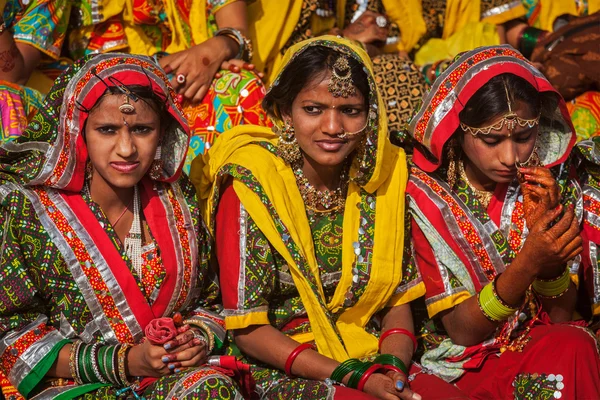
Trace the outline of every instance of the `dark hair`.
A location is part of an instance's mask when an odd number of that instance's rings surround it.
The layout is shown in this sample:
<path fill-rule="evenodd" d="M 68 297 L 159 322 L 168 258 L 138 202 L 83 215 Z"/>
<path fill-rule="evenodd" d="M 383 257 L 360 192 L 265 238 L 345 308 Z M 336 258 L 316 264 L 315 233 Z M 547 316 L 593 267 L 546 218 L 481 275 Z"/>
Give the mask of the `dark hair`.
<path fill-rule="evenodd" d="M 127 89 L 141 100 L 148 104 L 156 113 L 162 116 L 166 110 L 166 99 L 155 93 L 150 86 L 138 85 L 126 85 Z M 101 104 L 105 95 L 110 94 L 122 95 L 123 91 L 117 86 L 109 86 L 101 97 L 100 96 L 94 105 L 90 110 L 90 112 L 95 108 Z"/>
<path fill-rule="evenodd" d="M 302 89 L 313 80 L 331 70 L 333 65 L 341 53 L 334 49 L 322 46 L 312 46 L 304 51 L 285 67 L 285 69 L 278 79 L 277 85 L 273 85 L 269 92 L 264 99 L 262 104 L 264 108 L 271 117 L 282 117 L 276 113 L 289 113 L 294 100 Z M 369 87 L 368 78 L 361 64 L 351 56 L 347 56 L 351 70 L 351 75 L 355 86 L 363 96 L 367 105 L 369 101 Z"/>
<path fill-rule="evenodd" d="M 545 93 L 541 93 L 526 80 L 516 75 L 508 73 L 504 73 L 491 79 L 474 94 L 467 102 L 464 109 L 460 112 L 459 117 L 460 121 L 468 126 L 478 127 L 486 125 L 492 120 L 508 112 L 508 106 L 505 86 L 508 90 L 510 100 L 513 105 L 518 101 L 524 102 L 531 107 L 534 114 L 537 115 L 542 111 L 542 115 L 551 116 L 557 105 L 557 99 L 554 93 L 549 92 Z"/>

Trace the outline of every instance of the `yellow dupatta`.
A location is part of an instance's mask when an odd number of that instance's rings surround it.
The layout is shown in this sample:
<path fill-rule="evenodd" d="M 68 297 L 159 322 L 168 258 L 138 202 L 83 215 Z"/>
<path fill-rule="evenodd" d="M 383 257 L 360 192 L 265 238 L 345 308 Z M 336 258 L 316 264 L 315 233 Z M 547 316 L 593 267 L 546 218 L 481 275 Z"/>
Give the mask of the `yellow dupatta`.
<path fill-rule="evenodd" d="M 404 239 L 404 195 L 407 179 L 405 152 L 389 143 L 385 112 L 378 112 L 373 119 L 379 128 L 368 134 L 368 139 L 375 145 L 367 181 L 359 183 L 353 180 L 349 186 L 344 216 L 343 232 L 342 276 L 332 300 L 327 305 L 322 289 L 312 236 L 303 200 L 298 189 L 292 169 L 264 146 L 277 144 L 277 138 L 268 128 L 253 126 L 239 126 L 223 134 L 207 154 L 196 159 L 192 165 L 191 179 L 196 186 L 209 230 L 213 228 L 213 216 L 217 206 L 215 202 L 221 181 L 220 176 L 231 165 L 242 167 L 249 171 L 276 211 L 275 217 L 257 193 L 242 180 L 234 177 L 233 188 L 245 208 L 272 246 L 288 263 L 292 277 L 307 311 L 313 332 L 292 337 L 299 342 L 315 341 L 320 353 L 339 361 L 375 353 L 378 347 L 376 337 L 365 330 L 365 326 L 375 313 L 385 307 L 411 301 L 411 296 L 395 297 L 394 292 L 401 280 Z M 355 305 L 342 311 L 336 323 L 332 323 L 327 314 L 342 309 L 345 296 L 352 283 L 352 269 L 356 258 L 353 245 L 357 242 L 361 223 L 360 210 L 356 205 L 367 195 L 375 199 L 375 229 L 370 278 L 364 293 Z M 377 110 L 384 110 L 384 105 L 376 92 L 369 58 L 365 52 L 348 41 L 330 36 L 301 42 L 289 49 L 285 56 L 284 65 L 309 46 L 321 45 L 335 48 L 353 56 L 363 64 L 368 72 L 374 100 Z M 226 317 L 227 329 L 236 329 L 253 324 L 252 315 Z M 359 167 L 353 165 L 349 176 L 358 177 Z M 279 231 L 280 222 L 286 229 L 287 241 Z"/>
<path fill-rule="evenodd" d="M 253 43 L 254 55 L 253 61 L 259 71 L 265 72 L 267 84 L 271 84 L 284 64 L 284 56 L 281 52 L 293 33 L 298 23 L 302 9 L 302 1 L 283 2 L 279 0 L 256 0 L 248 5 L 249 35 Z M 396 23 L 401 31 L 399 43 L 385 47 L 386 52 L 405 50 L 410 51 L 426 31 L 425 22 L 422 16 L 421 0 L 382 0 L 388 18 Z M 343 27 L 347 0 L 336 0 L 336 7 L 338 11 L 335 18 L 321 18 L 314 15 L 311 24 L 311 29 L 314 35 L 331 28 L 337 23 L 337 27 Z"/>

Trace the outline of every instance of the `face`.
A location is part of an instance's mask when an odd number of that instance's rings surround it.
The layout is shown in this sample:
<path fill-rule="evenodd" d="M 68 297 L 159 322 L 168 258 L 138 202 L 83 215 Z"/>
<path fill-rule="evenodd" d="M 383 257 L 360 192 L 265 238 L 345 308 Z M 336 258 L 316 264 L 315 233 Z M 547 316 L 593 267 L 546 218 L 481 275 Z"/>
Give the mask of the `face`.
<path fill-rule="evenodd" d="M 145 101 L 129 102 L 135 106 L 135 112 L 131 114 L 124 114 L 120 112 L 119 107 L 123 102 L 123 95 L 110 95 L 103 97 L 87 118 L 85 132 L 86 142 L 90 159 L 93 169 L 93 179 L 103 179 L 111 186 L 119 188 L 131 188 L 139 182 L 149 169 L 154 159 L 160 136 L 160 117 Z"/>
<path fill-rule="evenodd" d="M 479 134 L 475 137 L 468 132 L 462 133 L 463 139 L 461 145 L 476 179 L 483 184 L 491 182 L 500 183 L 510 182 L 515 177 L 517 170 L 515 163 L 518 161 L 525 162 L 533 152 L 538 132 L 538 125 L 531 128 L 517 125 L 513 131 L 509 131 L 505 123 L 501 130 L 493 130 L 487 135 Z M 513 111 L 522 119 L 533 119 L 537 117 L 529 105 L 518 101 L 513 107 Z M 483 127 L 498 122 L 500 117 L 487 122 Z"/>
<path fill-rule="evenodd" d="M 323 167 L 334 167 L 340 165 L 354 151 L 364 134 L 356 135 L 351 135 L 364 129 L 367 121 L 367 108 L 364 97 L 357 88 L 354 95 L 346 98 L 342 97 L 335 97 L 329 92 L 330 72 L 314 79 L 302 89 L 293 101 L 290 115 L 284 115 L 284 119 L 290 121 L 293 126 L 298 143 L 306 158 Z M 343 137 L 344 132 L 349 134 L 347 138 Z"/>

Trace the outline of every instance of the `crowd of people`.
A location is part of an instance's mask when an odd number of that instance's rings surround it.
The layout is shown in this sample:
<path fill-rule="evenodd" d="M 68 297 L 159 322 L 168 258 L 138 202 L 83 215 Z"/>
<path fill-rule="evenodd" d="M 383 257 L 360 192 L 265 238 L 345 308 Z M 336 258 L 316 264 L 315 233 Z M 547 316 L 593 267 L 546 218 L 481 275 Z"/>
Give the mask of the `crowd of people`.
<path fill-rule="evenodd" d="M 0 399 L 388 399 L 600 399 L 600 57 L 600 3 L 596 0 L 309 0 L 285 2 L 278 0 L 4 0 L 0 30 Z"/>

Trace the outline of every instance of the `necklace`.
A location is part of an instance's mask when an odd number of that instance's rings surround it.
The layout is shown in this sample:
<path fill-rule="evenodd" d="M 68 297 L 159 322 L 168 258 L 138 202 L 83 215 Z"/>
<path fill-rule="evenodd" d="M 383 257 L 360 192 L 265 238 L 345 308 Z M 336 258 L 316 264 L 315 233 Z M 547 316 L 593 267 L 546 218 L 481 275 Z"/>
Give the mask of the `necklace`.
<path fill-rule="evenodd" d="M 493 195 L 493 191 L 481 190 L 474 187 L 468 178 L 464 166 L 464 161 L 459 161 L 459 173 L 460 177 L 464 180 L 475 195 L 475 196 L 485 209 L 488 207 Z"/>
<path fill-rule="evenodd" d="M 308 180 L 304 175 L 300 165 L 295 165 L 293 170 L 300 193 L 307 208 L 314 210 L 318 210 L 319 205 L 325 209 L 323 212 L 329 212 L 337 210 L 345 205 L 345 195 L 347 191 L 348 183 L 348 166 L 344 166 L 340 179 L 339 187 L 332 191 L 328 190 L 321 191 L 316 189 Z"/>
<path fill-rule="evenodd" d="M 131 262 L 132 266 L 141 279 L 142 274 L 142 265 L 143 261 L 141 256 L 142 252 L 142 236 L 140 214 L 140 200 L 137 185 L 134 186 L 133 209 L 133 221 L 128 234 L 125 239 L 124 248 L 127 255 Z"/>

